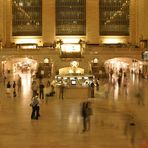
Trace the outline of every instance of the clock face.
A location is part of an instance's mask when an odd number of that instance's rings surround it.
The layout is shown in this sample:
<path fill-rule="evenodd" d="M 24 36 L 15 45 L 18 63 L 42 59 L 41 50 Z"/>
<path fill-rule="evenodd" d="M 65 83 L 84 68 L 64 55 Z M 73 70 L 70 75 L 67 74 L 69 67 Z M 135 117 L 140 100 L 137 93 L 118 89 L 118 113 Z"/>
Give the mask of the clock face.
<path fill-rule="evenodd" d="M 73 61 L 70 63 L 71 67 L 78 67 L 79 66 L 79 62 L 75 61 Z"/>

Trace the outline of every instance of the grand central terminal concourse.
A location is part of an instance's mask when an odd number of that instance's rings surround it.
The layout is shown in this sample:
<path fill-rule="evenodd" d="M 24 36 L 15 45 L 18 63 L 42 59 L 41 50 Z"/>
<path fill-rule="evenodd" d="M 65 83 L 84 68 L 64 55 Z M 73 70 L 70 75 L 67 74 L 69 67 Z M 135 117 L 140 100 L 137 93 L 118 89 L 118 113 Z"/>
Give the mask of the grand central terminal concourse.
<path fill-rule="evenodd" d="M 148 16 L 148 0 L 0 0 L 0 148 L 148 148 Z"/>

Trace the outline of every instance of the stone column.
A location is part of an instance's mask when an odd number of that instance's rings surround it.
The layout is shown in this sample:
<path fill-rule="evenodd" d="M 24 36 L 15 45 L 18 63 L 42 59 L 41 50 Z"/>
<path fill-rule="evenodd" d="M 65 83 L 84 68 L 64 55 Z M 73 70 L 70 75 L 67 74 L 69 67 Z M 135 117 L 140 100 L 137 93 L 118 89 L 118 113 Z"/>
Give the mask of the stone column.
<path fill-rule="evenodd" d="M 130 0 L 130 16 L 129 14 L 130 23 L 128 24 L 130 24 L 129 28 L 130 38 L 130 43 L 135 44 L 136 46 L 137 42 L 136 43 L 137 39 L 137 0 Z"/>
<path fill-rule="evenodd" d="M 4 25 L 5 27 L 5 22 L 4 11 L 6 6 L 4 5 L 7 3 L 4 3 L 4 0 L 0 0 L 0 7 L 1 5 L 0 10 L 0 23 L 1 21 L 0 26 L 0 45 L 1 47 L 3 43 L 4 46 L 5 40 L 5 30 Z"/>
<path fill-rule="evenodd" d="M 3 18 L 1 19 L 3 19 L 2 23 L 3 21 L 3 26 L 2 30 L 3 28 L 3 32 L 2 35 L 3 33 L 2 37 L 3 35 L 3 40 L 4 44 L 8 45 L 9 46 L 11 42 L 12 32 L 12 0 L 3 0 Z"/>
<path fill-rule="evenodd" d="M 99 42 L 99 0 L 86 0 L 86 30 L 87 42 L 93 44 L 95 44 Z"/>
<path fill-rule="evenodd" d="M 55 24 L 56 26 L 55 21 L 55 0 L 42 0 L 42 14 L 43 12 L 42 17 L 43 17 L 42 20 L 42 28 L 43 42 L 46 43 L 53 43 L 55 40 L 55 32 L 56 28 Z"/>
<path fill-rule="evenodd" d="M 140 16 L 143 18 L 144 22 L 145 23 L 141 25 L 144 25 L 143 31 L 144 33 L 143 39 L 147 39 L 148 41 L 148 16 L 147 18 L 148 14 L 148 0 L 144 0 L 144 11 L 143 15 Z"/>
<path fill-rule="evenodd" d="M 137 1 L 137 12 L 138 10 L 137 17 L 137 41 L 139 45 L 139 41 L 142 40 L 143 40 L 144 34 L 143 26 L 144 24 L 144 17 L 145 19 L 144 14 L 144 0 L 139 0 L 141 1 Z"/>

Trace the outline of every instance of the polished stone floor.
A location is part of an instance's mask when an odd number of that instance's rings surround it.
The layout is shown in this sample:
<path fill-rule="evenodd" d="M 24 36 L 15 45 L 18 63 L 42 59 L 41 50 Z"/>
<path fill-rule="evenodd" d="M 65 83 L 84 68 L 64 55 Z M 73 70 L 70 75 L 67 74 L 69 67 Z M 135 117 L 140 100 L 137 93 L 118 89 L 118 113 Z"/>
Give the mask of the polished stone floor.
<path fill-rule="evenodd" d="M 15 98 L 6 94 L 6 90 L 4 86 L 3 80 L 1 80 L 0 87 L 0 148 L 69 148 L 148 148 L 148 80 L 143 79 L 139 80 L 136 76 L 132 75 L 130 78 L 128 88 L 128 95 L 124 94 L 124 90 L 122 88 L 119 93 L 117 85 L 114 91 L 112 87 L 111 87 L 108 98 L 104 98 L 104 86 L 101 82 L 100 91 L 95 93 L 95 98 L 91 99 L 93 111 L 93 115 L 91 117 L 91 127 L 90 131 L 82 132 L 83 126 L 80 111 L 82 101 L 84 101 L 79 98 L 73 99 L 68 98 L 64 98 L 64 100 L 60 100 L 56 97 L 51 97 L 46 104 L 43 100 L 41 103 L 41 108 L 40 112 L 41 116 L 38 120 L 30 120 L 31 111 L 31 107 L 29 105 L 31 101 L 31 92 L 30 88 L 31 80 L 28 74 L 21 75 L 22 79 L 22 89 L 20 94 Z M 144 101 L 140 101 L 138 105 L 138 100 L 136 96 L 135 97 L 138 84 L 143 86 Z M 11 80 L 17 78 L 10 76 L 9 79 Z"/>

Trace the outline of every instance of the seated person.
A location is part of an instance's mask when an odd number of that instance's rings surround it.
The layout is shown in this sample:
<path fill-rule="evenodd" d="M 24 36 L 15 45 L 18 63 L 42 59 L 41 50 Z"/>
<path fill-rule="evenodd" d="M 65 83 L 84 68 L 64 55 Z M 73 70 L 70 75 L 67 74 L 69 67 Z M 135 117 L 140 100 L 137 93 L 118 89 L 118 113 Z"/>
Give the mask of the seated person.
<path fill-rule="evenodd" d="M 51 85 L 51 92 L 48 94 L 51 96 L 55 95 L 55 90 L 53 85 Z"/>
<path fill-rule="evenodd" d="M 55 94 L 54 86 L 52 85 L 51 84 L 51 89 L 49 93 L 49 94 L 46 95 L 48 96 L 54 96 Z"/>

